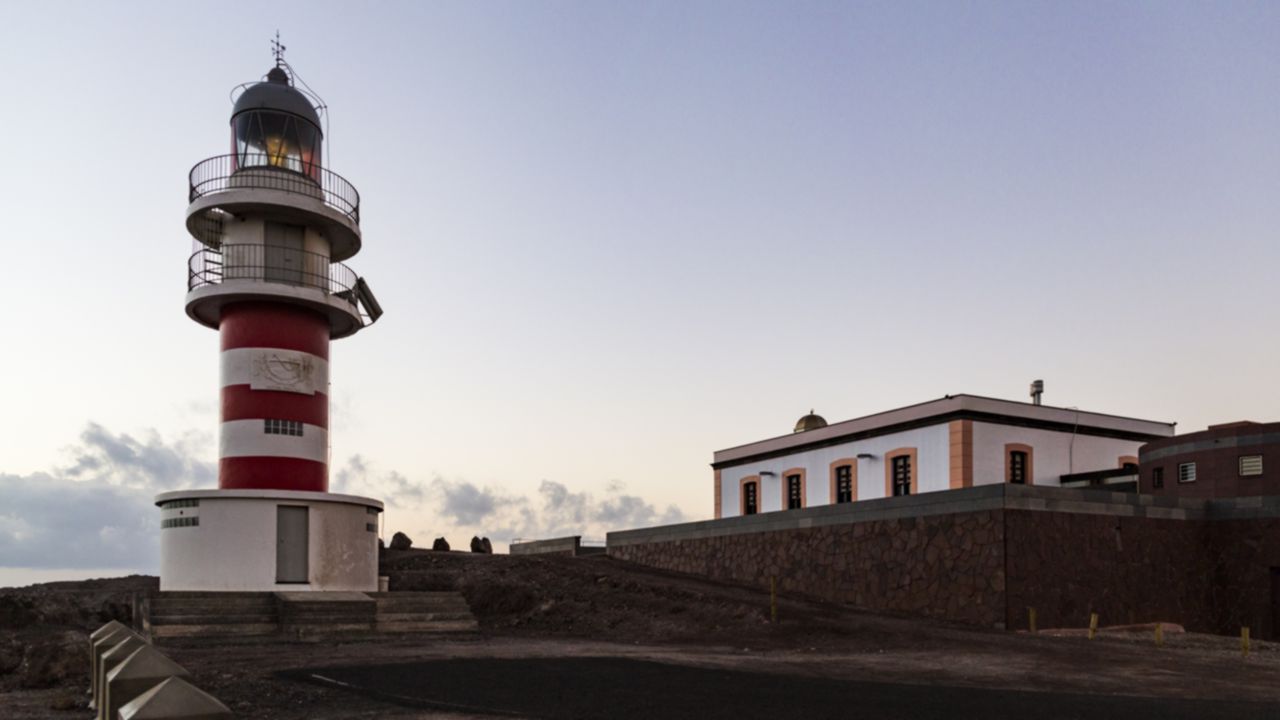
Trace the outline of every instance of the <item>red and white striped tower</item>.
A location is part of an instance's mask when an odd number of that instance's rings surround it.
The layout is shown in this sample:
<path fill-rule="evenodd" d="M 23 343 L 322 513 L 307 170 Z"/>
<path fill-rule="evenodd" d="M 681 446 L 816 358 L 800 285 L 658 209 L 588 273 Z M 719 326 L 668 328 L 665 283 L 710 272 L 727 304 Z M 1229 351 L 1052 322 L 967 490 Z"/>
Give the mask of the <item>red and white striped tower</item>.
<path fill-rule="evenodd" d="M 328 493 L 329 403 L 329 340 L 349 336 L 375 321 L 382 313 L 367 284 L 343 263 L 361 249 L 359 194 L 349 182 L 323 167 L 322 103 L 295 85 L 293 72 L 277 51 L 277 61 L 262 81 L 242 86 L 231 115 L 232 153 L 202 160 L 191 170 L 186 224 L 196 246 L 189 263 L 186 312 L 194 321 L 219 331 L 221 342 L 221 413 L 218 490 L 169 492 L 156 498 L 162 510 L 162 590 L 229 589 L 376 589 L 376 525 L 383 504 L 375 500 Z"/>
<path fill-rule="evenodd" d="M 222 307 L 219 327 L 221 338 L 221 421 L 219 451 L 219 487 L 223 489 L 262 489 L 327 491 L 328 413 L 328 367 L 330 328 L 326 318 L 312 309 L 273 299 L 237 302 Z"/>

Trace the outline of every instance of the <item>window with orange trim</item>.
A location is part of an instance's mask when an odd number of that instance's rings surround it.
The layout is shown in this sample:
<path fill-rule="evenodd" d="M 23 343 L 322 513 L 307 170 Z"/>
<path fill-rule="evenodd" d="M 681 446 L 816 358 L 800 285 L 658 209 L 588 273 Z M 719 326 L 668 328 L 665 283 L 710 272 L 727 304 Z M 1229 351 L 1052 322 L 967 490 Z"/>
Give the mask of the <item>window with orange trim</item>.
<path fill-rule="evenodd" d="M 755 481 L 750 481 L 742 484 L 743 500 L 743 511 L 745 515 L 758 514 L 758 483 Z"/>
<path fill-rule="evenodd" d="M 803 491 L 802 476 L 798 474 L 794 474 L 786 476 L 787 498 L 787 509 L 798 509 L 803 508 Z"/>
<path fill-rule="evenodd" d="M 1012 484 L 1026 484 L 1027 474 L 1028 456 L 1027 452 L 1020 450 L 1012 450 L 1009 455 L 1009 482 Z"/>
<path fill-rule="evenodd" d="M 853 501 L 852 465 L 841 465 L 836 468 L 835 481 L 835 500 L 837 504 L 850 503 Z"/>
<path fill-rule="evenodd" d="M 892 475 L 893 481 L 892 492 L 894 496 L 905 496 L 911 494 L 912 469 L 911 464 L 911 457 L 908 455 L 902 455 L 892 458 Z"/>

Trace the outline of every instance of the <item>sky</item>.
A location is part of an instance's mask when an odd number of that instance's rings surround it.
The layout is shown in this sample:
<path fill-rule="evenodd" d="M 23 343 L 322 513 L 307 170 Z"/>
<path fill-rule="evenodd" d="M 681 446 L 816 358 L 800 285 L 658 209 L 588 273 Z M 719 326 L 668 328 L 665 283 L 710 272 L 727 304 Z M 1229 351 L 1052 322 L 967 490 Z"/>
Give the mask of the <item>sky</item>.
<path fill-rule="evenodd" d="M 184 316 L 186 172 L 199 160 L 227 152 L 231 89 L 271 68 L 270 38 L 280 30 L 289 63 L 330 108 L 326 165 L 359 188 L 364 250 L 346 263 L 368 280 L 387 314 L 373 327 L 332 346 L 331 489 L 387 498 L 384 534 L 403 529 L 417 542 L 582 534 L 712 516 L 712 451 L 784 433 L 811 407 L 833 422 L 961 392 L 1024 400 L 1031 379 L 1046 380 L 1045 403 L 1177 423 L 1181 433 L 1236 419 L 1277 421 L 1280 230 L 1280 5 L 1275 3 L 809 2 L 429 2 L 325 3 L 0 2 L 0 76 L 8 100 L 1 116 L 0 206 L 8 308 L 0 348 L 0 582 L 53 571 L 156 570 L 158 518 L 149 500 L 157 491 L 216 485 L 218 335 Z"/>

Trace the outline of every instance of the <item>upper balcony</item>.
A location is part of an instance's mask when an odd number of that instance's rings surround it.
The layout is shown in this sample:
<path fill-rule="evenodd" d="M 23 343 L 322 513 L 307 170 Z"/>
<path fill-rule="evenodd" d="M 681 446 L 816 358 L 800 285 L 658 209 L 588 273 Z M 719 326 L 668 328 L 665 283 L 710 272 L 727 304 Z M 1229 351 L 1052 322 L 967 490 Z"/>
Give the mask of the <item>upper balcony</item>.
<path fill-rule="evenodd" d="M 192 235 L 203 242 L 209 242 L 201 232 L 203 222 L 210 212 L 220 210 L 236 214 L 259 212 L 290 218 L 323 228 L 330 242 L 333 261 L 341 261 L 354 256 L 361 247 L 361 236 L 359 227 L 360 201 L 358 190 L 346 179 L 314 163 L 304 163 L 295 159 L 261 153 L 241 153 L 211 157 L 196 164 L 189 173 L 189 204 L 186 223 Z"/>
<path fill-rule="evenodd" d="M 188 278 L 187 314 L 198 322 L 212 328 L 218 327 L 222 306 L 232 302 L 266 299 L 309 307 L 328 316 L 332 338 L 345 337 L 376 321 L 382 312 L 366 282 L 347 266 L 320 254 L 289 248 L 244 243 L 199 248 L 188 260 Z"/>

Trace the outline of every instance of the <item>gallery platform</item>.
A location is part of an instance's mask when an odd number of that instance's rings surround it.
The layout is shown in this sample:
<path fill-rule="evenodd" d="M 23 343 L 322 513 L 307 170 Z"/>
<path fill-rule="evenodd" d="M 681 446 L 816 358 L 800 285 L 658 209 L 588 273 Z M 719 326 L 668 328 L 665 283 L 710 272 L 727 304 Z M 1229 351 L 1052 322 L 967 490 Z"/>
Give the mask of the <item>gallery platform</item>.
<path fill-rule="evenodd" d="M 183 592 L 155 592 L 138 598 L 135 610 L 135 624 L 145 638 L 156 644 L 220 644 L 276 642 L 313 642 L 369 639 L 390 634 L 421 633 L 471 633 L 479 626 L 464 597 L 458 592 Z"/>

